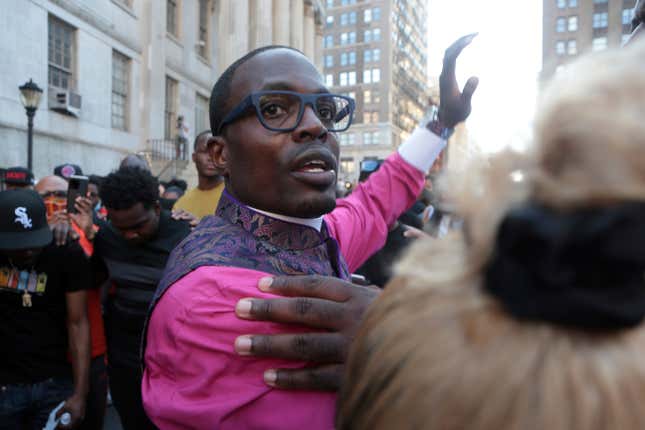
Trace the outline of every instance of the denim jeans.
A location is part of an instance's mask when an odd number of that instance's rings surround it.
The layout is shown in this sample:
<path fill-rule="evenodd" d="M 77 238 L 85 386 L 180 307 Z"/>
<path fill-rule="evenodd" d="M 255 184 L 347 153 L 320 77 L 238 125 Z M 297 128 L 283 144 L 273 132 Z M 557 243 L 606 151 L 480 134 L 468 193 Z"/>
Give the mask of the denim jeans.
<path fill-rule="evenodd" d="M 73 384 L 71 378 L 57 377 L 40 382 L 31 384 L 20 384 L 0 386 L 0 430 L 8 429 L 29 430 L 42 430 L 46 423 L 50 412 L 61 402 L 67 399 L 73 393 Z"/>

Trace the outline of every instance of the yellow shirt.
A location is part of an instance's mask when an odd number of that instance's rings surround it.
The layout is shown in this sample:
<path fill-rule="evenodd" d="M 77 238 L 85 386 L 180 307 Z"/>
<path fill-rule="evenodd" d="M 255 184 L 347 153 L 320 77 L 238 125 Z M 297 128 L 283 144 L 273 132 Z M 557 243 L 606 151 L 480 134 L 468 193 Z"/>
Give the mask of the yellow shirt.
<path fill-rule="evenodd" d="M 212 189 L 204 191 L 197 188 L 191 189 L 179 199 L 175 203 L 173 210 L 177 210 L 182 209 L 196 216 L 201 219 L 205 216 L 214 214 L 216 208 L 218 204 L 221 194 L 224 189 L 224 183 L 223 181 Z"/>

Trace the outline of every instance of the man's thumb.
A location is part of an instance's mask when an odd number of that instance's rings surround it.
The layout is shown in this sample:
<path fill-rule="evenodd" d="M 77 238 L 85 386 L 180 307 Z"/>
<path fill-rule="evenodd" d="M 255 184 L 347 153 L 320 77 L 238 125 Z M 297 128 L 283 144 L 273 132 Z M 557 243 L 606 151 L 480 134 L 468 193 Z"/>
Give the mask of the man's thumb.
<path fill-rule="evenodd" d="M 472 77 L 470 78 L 469 78 L 464 87 L 462 94 L 465 101 L 469 104 L 471 103 L 471 100 L 474 93 L 477 88 L 479 83 L 479 79 L 476 77 Z"/>

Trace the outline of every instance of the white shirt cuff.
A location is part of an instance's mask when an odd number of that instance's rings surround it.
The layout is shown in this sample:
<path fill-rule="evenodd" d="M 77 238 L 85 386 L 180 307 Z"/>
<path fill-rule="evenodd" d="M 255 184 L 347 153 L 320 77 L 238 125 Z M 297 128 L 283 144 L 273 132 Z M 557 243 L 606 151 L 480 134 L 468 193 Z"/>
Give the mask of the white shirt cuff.
<path fill-rule="evenodd" d="M 411 165 L 426 174 L 443 149 L 447 146 L 447 141 L 433 133 L 424 127 L 417 127 L 411 135 L 398 149 L 400 156 Z"/>

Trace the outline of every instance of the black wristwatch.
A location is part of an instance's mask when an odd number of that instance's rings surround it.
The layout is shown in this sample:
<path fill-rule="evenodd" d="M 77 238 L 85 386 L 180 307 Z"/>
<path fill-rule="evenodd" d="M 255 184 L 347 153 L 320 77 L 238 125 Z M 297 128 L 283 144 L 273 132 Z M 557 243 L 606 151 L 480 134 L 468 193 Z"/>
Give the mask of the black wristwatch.
<path fill-rule="evenodd" d="M 429 114 L 429 122 L 427 122 L 426 127 L 433 133 L 438 136 L 447 141 L 451 137 L 454 132 L 454 128 L 448 127 L 441 122 L 439 118 L 439 110 L 437 106 L 433 106 Z"/>

